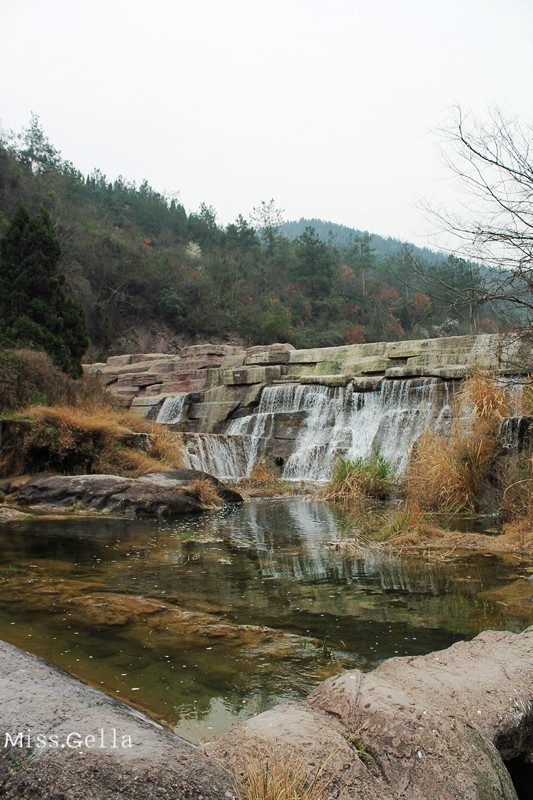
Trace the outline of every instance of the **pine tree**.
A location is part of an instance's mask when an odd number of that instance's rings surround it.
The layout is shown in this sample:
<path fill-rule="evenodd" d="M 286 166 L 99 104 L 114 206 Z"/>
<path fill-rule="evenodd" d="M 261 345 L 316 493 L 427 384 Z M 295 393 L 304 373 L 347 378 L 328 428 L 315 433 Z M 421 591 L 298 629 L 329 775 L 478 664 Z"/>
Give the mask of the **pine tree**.
<path fill-rule="evenodd" d="M 33 347 L 47 352 L 58 367 L 73 377 L 79 377 L 81 373 L 80 360 L 88 345 L 88 338 L 82 306 L 66 294 L 64 288 L 65 276 L 59 273 L 60 243 L 47 211 L 43 209 L 32 217 L 22 204 L 15 213 L 0 243 L 0 339 L 4 345 Z"/>

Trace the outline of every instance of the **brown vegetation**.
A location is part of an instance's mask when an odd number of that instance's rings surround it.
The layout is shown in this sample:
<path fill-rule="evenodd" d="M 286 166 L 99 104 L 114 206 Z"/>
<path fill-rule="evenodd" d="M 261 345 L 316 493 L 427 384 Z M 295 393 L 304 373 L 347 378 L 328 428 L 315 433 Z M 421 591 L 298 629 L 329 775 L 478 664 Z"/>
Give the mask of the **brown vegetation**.
<path fill-rule="evenodd" d="M 207 505 L 220 505 L 224 502 L 217 492 L 216 488 L 211 481 L 205 478 L 197 478 L 189 483 L 187 490 L 188 493 L 193 495 Z"/>
<path fill-rule="evenodd" d="M 325 763 L 314 769 L 310 768 L 304 757 L 296 752 L 292 752 L 280 743 L 268 743 L 263 741 L 252 746 L 243 744 L 238 761 L 233 770 L 236 783 L 235 790 L 237 800 L 326 800 L 331 796 L 328 790 L 332 780 L 324 775 Z"/>
<path fill-rule="evenodd" d="M 467 548 L 482 549 L 511 554 L 521 559 L 533 557 L 533 459 L 528 452 L 503 452 L 500 445 L 498 428 L 502 418 L 508 413 L 511 405 L 508 391 L 489 376 L 478 371 L 464 382 L 457 404 L 454 429 L 448 437 L 429 430 L 424 432 L 417 443 L 403 481 L 404 499 L 395 508 L 379 506 L 370 502 L 357 482 L 351 487 L 344 474 L 338 485 L 330 485 L 323 495 L 327 500 L 329 492 L 353 509 L 354 546 L 387 546 L 404 552 L 415 551 L 446 553 Z M 488 537 L 481 534 L 467 534 L 441 527 L 440 514 L 455 514 L 481 510 L 499 514 L 504 524 L 502 536 Z M 522 404 L 530 402 L 532 386 L 527 384 L 522 391 Z"/>
<path fill-rule="evenodd" d="M 409 501 L 416 503 L 426 510 L 451 512 L 478 511 L 481 492 L 499 452 L 498 425 L 510 406 L 506 390 L 498 385 L 490 376 L 477 373 L 465 380 L 457 402 L 455 429 L 447 436 L 428 430 L 418 440 L 405 476 L 406 495 Z"/>
<path fill-rule="evenodd" d="M 131 477 L 135 477 L 149 471 L 160 471 L 182 465 L 181 441 L 164 427 L 146 421 L 132 413 L 88 402 L 83 406 L 32 406 L 11 417 L 5 425 L 6 433 L 0 467 L 0 475 L 4 477 L 39 471 L 54 471 L 69 474 L 87 474 L 110 473 Z"/>
<path fill-rule="evenodd" d="M 293 490 L 291 486 L 283 481 L 263 464 L 255 464 L 250 471 L 249 475 L 240 481 L 239 487 L 245 490 L 250 496 L 273 497 L 283 495 L 292 494 Z"/>

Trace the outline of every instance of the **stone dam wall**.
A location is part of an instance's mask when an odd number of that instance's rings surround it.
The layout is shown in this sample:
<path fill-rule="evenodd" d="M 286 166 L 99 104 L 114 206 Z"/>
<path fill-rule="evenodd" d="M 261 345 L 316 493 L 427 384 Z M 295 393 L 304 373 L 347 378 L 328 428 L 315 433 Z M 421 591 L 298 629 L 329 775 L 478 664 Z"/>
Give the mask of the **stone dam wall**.
<path fill-rule="evenodd" d="M 423 340 L 373 343 L 300 350 L 286 343 L 244 349 L 235 345 L 203 344 L 183 348 L 178 355 L 133 354 L 110 357 L 107 362 L 87 365 L 86 371 L 99 377 L 124 406 L 147 418 L 171 425 L 183 435 L 191 466 L 212 472 L 219 477 L 241 477 L 259 460 L 292 479 L 323 479 L 338 454 L 356 457 L 379 447 L 400 472 L 423 425 L 445 429 L 451 418 L 452 396 L 459 382 L 477 367 L 499 376 L 525 375 L 533 370 L 532 350 L 509 336 L 492 334 Z"/>

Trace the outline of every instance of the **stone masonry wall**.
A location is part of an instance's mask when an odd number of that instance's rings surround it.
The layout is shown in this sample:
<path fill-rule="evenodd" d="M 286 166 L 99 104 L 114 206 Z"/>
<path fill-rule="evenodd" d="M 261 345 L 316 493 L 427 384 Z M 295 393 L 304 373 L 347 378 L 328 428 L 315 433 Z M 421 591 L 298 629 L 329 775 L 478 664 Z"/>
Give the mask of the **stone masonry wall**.
<path fill-rule="evenodd" d="M 224 432 L 227 420 L 249 414 L 257 405 L 264 386 L 282 383 L 309 383 L 343 387 L 352 381 L 356 391 L 379 390 L 382 380 L 429 377 L 444 379 L 462 379 L 476 367 L 500 374 L 524 374 L 533 371 L 533 353 L 511 337 L 495 334 L 422 340 L 360 344 L 316 349 L 297 350 L 291 345 L 282 343 L 245 349 L 237 346 L 207 344 L 184 347 L 179 354 L 131 354 L 111 357 L 104 363 L 86 365 L 86 371 L 99 377 L 124 406 L 145 417 L 155 420 L 165 398 L 183 395 L 184 413 L 179 429 L 209 433 Z"/>

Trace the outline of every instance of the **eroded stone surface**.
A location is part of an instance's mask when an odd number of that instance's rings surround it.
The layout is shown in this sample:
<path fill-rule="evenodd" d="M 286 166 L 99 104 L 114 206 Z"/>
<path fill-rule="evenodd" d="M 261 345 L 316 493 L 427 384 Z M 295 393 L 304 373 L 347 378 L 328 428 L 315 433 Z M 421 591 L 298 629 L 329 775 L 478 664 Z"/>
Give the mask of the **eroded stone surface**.
<path fill-rule="evenodd" d="M 59 669 L 6 643 L 0 644 L 0 795 L 6 799 L 35 798 L 42 800 L 153 800 L 182 798 L 190 800 L 224 800 L 232 795 L 232 779 L 221 766 L 199 753 L 196 748 L 149 720 L 143 715 L 68 676 Z M 19 731 L 26 735 L 29 731 L 31 736 L 44 735 L 47 743 L 57 741 L 57 747 L 52 744 L 38 749 L 33 738 L 31 747 L 4 746 L 7 734 L 14 738 Z"/>
<path fill-rule="evenodd" d="M 171 470 L 163 473 L 154 473 L 135 479 L 111 475 L 86 475 L 70 476 L 58 475 L 35 477 L 13 492 L 9 499 L 15 504 L 31 508 L 44 508 L 48 510 L 91 509 L 106 513 L 119 513 L 131 516 L 149 516 L 164 517 L 206 510 L 214 506 L 201 498 L 195 489 L 189 489 L 190 482 L 201 479 L 211 483 L 221 498 L 227 502 L 238 502 L 243 500 L 238 493 L 226 488 L 219 480 L 205 473 L 192 470 Z"/>
<path fill-rule="evenodd" d="M 359 762 L 356 783 L 350 778 L 340 795 L 347 798 L 401 797 L 411 800 L 515 800 L 516 794 L 502 759 L 520 758 L 533 765 L 533 631 L 533 626 L 519 635 L 506 632 L 485 632 L 470 642 L 459 642 L 446 650 L 419 657 L 391 659 L 372 672 L 348 671 L 326 681 L 315 689 L 304 704 L 279 706 L 246 723 L 243 729 L 231 732 L 209 748 L 231 767 L 235 765 L 237 741 L 245 742 L 257 749 L 268 745 L 274 738 L 283 748 L 312 757 L 314 763 L 327 763 L 333 739 L 339 732 L 352 749 L 352 762 Z M 312 733 L 318 727 L 307 714 L 322 713 L 319 736 Z M 341 774 L 335 766 L 337 779 Z"/>

